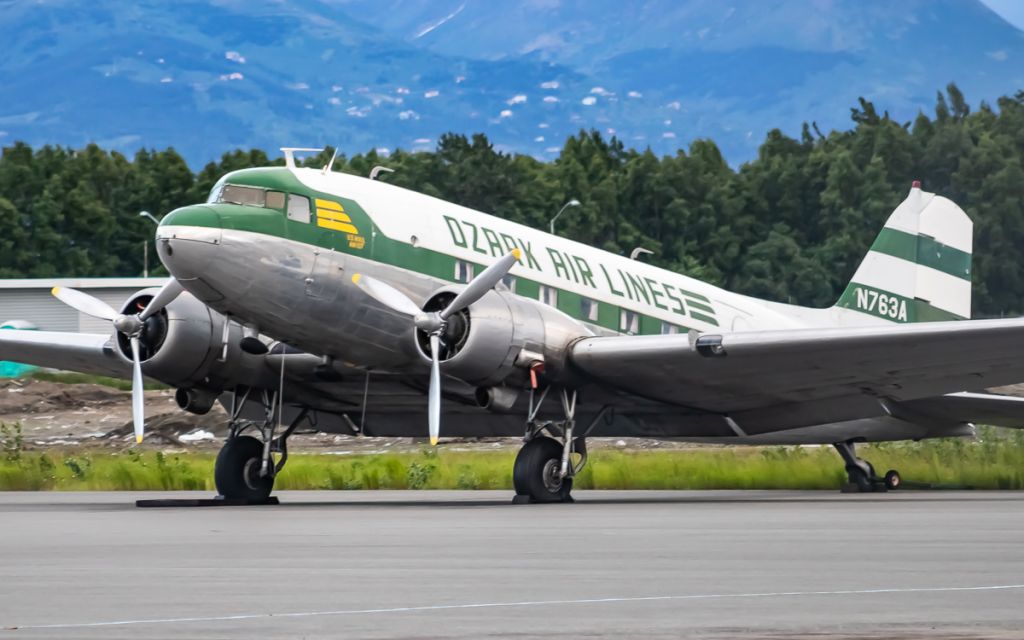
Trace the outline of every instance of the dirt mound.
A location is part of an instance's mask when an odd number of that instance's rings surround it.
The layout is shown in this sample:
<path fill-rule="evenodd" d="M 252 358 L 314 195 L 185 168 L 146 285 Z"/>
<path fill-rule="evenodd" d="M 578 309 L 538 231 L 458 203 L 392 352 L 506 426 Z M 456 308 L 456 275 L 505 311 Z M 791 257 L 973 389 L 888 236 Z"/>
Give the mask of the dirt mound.
<path fill-rule="evenodd" d="M 130 402 L 130 393 L 109 387 L 93 384 L 79 384 L 71 385 L 31 379 L 0 381 L 0 415 L 20 413 L 25 414 L 42 413 L 90 407 L 100 407 Z"/>
<path fill-rule="evenodd" d="M 199 439 L 206 440 L 226 437 L 228 429 L 227 413 L 222 410 L 212 410 L 210 413 L 202 416 L 181 412 L 156 415 L 146 419 L 145 426 L 146 440 L 167 442 L 171 444 L 182 445 L 190 440 L 186 437 L 183 441 L 182 437 L 191 434 L 199 434 L 192 441 Z M 107 432 L 102 438 L 107 439 L 123 439 L 134 441 L 133 421 L 129 420 L 120 426 Z"/>

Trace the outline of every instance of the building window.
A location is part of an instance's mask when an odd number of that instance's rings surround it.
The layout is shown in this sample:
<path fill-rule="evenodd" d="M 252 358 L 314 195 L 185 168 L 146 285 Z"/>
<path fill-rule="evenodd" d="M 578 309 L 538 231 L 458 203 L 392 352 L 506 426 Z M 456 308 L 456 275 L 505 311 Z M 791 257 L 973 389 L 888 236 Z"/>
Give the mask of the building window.
<path fill-rule="evenodd" d="M 681 328 L 677 325 L 668 322 L 662 321 L 661 326 L 661 334 L 677 334 L 681 332 Z"/>
<path fill-rule="evenodd" d="M 303 196 L 298 196 L 293 194 L 289 196 L 288 203 L 287 218 L 299 222 L 306 223 L 310 223 L 310 203 L 308 198 Z"/>
<path fill-rule="evenodd" d="M 620 331 L 627 334 L 632 335 L 639 333 L 639 321 L 640 317 L 638 313 L 623 308 L 620 312 Z"/>
<path fill-rule="evenodd" d="M 539 290 L 539 297 L 540 301 L 549 306 L 556 307 L 557 305 L 557 289 L 544 285 L 540 285 Z"/>
<path fill-rule="evenodd" d="M 502 279 L 502 283 L 507 287 L 510 292 L 515 293 L 516 291 L 516 277 L 511 275 L 505 275 Z"/>
<path fill-rule="evenodd" d="M 599 308 L 599 304 L 597 301 L 584 297 L 581 300 L 581 316 L 583 320 L 594 322 L 598 321 Z"/>
<path fill-rule="evenodd" d="M 474 264 L 461 260 L 457 260 L 455 264 L 455 271 L 454 273 L 455 281 L 461 283 L 468 283 L 473 278 L 474 272 Z"/>

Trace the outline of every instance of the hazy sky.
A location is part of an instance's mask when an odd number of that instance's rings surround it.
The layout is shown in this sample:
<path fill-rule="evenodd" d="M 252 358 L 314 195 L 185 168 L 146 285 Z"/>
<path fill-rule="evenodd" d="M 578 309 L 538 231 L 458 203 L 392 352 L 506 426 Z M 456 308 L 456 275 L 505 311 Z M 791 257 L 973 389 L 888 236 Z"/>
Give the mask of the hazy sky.
<path fill-rule="evenodd" d="M 1024 1 L 1020 0 L 981 0 L 989 7 L 1009 22 L 1018 28 L 1024 30 Z"/>

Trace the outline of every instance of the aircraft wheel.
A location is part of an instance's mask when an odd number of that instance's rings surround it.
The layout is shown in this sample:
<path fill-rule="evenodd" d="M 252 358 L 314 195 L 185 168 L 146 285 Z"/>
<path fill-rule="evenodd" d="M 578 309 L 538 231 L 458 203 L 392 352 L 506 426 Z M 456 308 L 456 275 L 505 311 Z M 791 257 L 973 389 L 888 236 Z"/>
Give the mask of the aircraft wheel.
<path fill-rule="evenodd" d="M 900 488 L 902 482 L 900 474 L 895 470 L 889 470 L 884 477 L 884 482 L 887 489 L 894 490 Z"/>
<path fill-rule="evenodd" d="M 572 478 L 559 478 L 563 446 L 553 438 L 539 437 L 526 443 L 521 449 L 514 464 L 513 477 L 514 486 L 518 496 L 528 496 L 532 502 L 545 503 L 568 501 L 572 486 Z"/>
<path fill-rule="evenodd" d="M 219 452 L 215 465 L 215 483 L 219 494 L 229 499 L 256 501 L 265 501 L 272 491 L 274 480 L 272 474 L 264 477 L 259 476 L 263 454 L 263 443 L 251 436 L 238 436 L 228 440 Z"/>
<path fill-rule="evenodd" d="M 874 491 L 874 486 L 871 476 L 861 468 L 856 466 L 847 468 L 849 483 L 857 487 L 857 492 L 870 492 Z"/>

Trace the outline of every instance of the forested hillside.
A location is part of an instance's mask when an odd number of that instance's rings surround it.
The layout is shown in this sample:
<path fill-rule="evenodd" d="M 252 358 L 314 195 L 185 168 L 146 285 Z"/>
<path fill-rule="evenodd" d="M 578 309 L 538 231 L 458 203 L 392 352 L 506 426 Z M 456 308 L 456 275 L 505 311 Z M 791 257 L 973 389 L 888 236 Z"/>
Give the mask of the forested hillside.
<path fill-rule="evenodd" d="M 1016 315 L 1024 311 L 1024 172 L 1024 91 L 973 111 L 953 84 L 937 100 L 933 114 L 920 114 L 914 122 L 897 122 L 865 100 L 851 110 L 852 129 L 824 134 L 813 124 L 805 125 L 799 140 L 771 131 L 753 161 L 731 169 L 712 140 L 699 140 L 674 156 L 658 157 L 649 151 L 628 150 L 620 140 L 584 131 L 566 141 L 558 158 L 550 162 L 497 151 L 484 135 L 442 137 L 435 151 L 339 157 L 334 169 L 364 175 L 378 163 L 396 170 L 380 179 L 543 229 L 565 201 L 576 197 L 583 206 L 568 209 L 559 220 L 558 233 L 622 254 L 639 245 L 655 250 L 652 262 L 753 296 L 823 307 L 834 302 L 889 213 L 904 198 L 913 179 L 922 179 L 925 189 L 951 198 L 966 210 L 975 222 L 974 316 Z M 232 152 L 194 174 L 175 149 L 139 151 L 133 159 L 92 146 L 78 150 L 13 144 L 0 157 L 0 277 L 123 276 L 142 274 L 142 243 L 153 236 L 152 222 L 138 217 L 140 209 L 161 215 L 180 205 L 204 200 L 214 181 L 225 172 L 243 167 L 279 163 L 260 150 Z M 321 167 L 331 150 L 308 162 Z"/>

